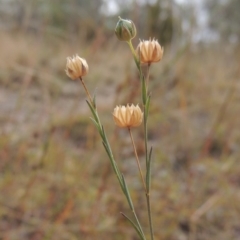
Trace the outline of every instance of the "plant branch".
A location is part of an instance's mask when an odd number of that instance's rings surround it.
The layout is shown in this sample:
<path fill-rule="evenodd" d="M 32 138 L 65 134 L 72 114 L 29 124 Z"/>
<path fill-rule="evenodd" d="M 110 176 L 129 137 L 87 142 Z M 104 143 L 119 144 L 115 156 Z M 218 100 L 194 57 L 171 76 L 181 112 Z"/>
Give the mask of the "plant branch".
<path fill-rule="evenodd" d="M 80 78 L 79 78 L 83 86 L 88 98 L 92 105 L 94 105 L 93 102 L 92 98 L 83 80 L 81 76 Z"/>
<path fill-rule="evenodd" d="M 133 147 L 136 159 L 136 160 L 138 167 L 142 182 L 144 189 L 147 195 L 147 190 L 145 182 L 143 176 L 141 168 L 140 163 L 137 152 L 135 144 L 133 138 L 131 131 L 131 130 L 130 126 L 128 129 L 131 140 Z"/>

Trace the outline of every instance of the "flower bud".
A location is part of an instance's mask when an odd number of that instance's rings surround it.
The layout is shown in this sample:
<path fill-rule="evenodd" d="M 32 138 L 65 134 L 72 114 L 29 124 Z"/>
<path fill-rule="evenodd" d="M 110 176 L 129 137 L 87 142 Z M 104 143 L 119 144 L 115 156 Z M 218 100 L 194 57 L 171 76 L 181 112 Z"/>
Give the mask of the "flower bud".
<path fill-rule="evenodd" d="M 137 106 L 134 106 L 133 103 L 130 107 L 128 104 L 125 108 L 125 106 L 119 106 L 115 107 L 113 114 L 114 120 L 116 125 L 123 128 L 125 127 L 129 128 L 132 127 L 136 127 L 140 125 L 142 121 L 143 115 L 143 113 L 137 104 Z"/>
<path fill-rule="evenodd" d="M 127 20 L 119 18 L 119 20 L 117 24 L 115 29 L 115 33 L 119 40 L 124 41 L 128 41 L 132 39 L 136 36 L 136 28 L 134 24 L 131 20 Z"/>
<path fill-rule="evenodd" d="M 72 57 L 68 57 L 67 60 L 66 69 L 65 71 L 68 76 L 73 80 L 74 80 L 81 77 L 86 75 L 88 72 L 89 68 L 87 63 L 85 59 L 81 58 L 77 55 Z"/>
<path fill-rule="evenodd" d="M 153 62 L 158 62 L 162 59 L 163 53 L 163 49 L 158 42 L 158 41 L 153 39 L 152 41 L 151 39 L 147 41 L 140 41 L 140 42 L 137 48 L 137 53 L 139 54 L 139 58 L 142 63 L 147 63 L 149 64 Z"/>

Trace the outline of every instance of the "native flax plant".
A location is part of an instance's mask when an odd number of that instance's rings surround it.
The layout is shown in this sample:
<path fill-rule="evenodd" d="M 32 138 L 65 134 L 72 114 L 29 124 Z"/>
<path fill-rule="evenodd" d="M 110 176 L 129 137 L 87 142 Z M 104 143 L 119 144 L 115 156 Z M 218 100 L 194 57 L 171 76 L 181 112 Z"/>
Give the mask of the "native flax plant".
<path fill-rule="evenodd" d="M 133 37 L 137 34 L 134 32 L 136 28 L 134 27 L 132 32 L 131 29 L 132 20 L 125 20 L 120 18 L 118 22 L 116 27 L 115 32 L 118 38 L 119 39 L 128 43 L 138 70 L 141 83 L 141 92 L 142 102 L 144 110 L 144 133 L 145 151 L 146 171 L 146 175 L 145 179 L 146 183 L 145 193 L 146 197 L 148 212 L 149 223 L 150 227 L 151 239 L 153 240 L 154 238 L 152 219 L 151 213 L 150 192 L 151 169 L 152 153 L 152 148 L 148 151 L 148 130 L 147 126 L 149 110 L 150 99 L 150 95 L 148 91 L 149 69 L 150 70 L 151 63 L 158 62 L 162 59 L 163 53 L 163 49 L 157 41 L 153 39 L 148 41 L 140 41 L 136 51 L 135 51 L 131 41 Z M 142 71 L 141 64 L 147 64 L 147 73 L 145 77 Z M 127 40 L 126 35 L 126 28 L 129 34 L 129 38 Z M 124 26 L 125 31 L 122 30 L 123 26 Z"/>
<path fill-rule="evenodd" d="M 150 100 L 150 96 L 148 93 L 148 87 L 149 69 L 152 62 L 157 62 L 161 60 L 164 51 L 156 40 L 152 40 L 140 42 L 137 48 L 137 51 L 134 50 L 131 40 L 136 36 L 136 29 L 134 23 L 130 20 L 125 20 L 120 18 L 115 29 L 115 33 L 119 40 L 127 42 L 133 55 L 134 60 L 138 69 L 141 82 L 141 94 L 144 111 L 142 111 L 138 105 L 117 106 L 113 112 L 114 121 L 117 126 L 123 128 L 127 128 L 130 136 L 141 180 L 145 193 L 147 205 L 151 239 L 154 240 L 154 235 L 153 230 L 151 213 L 150 194 L 151 162 L 152 148 L 148 151 L 148 134 L 147 125 Z M 146 240 L 146 238 L 139 220 L 136 213 L 130 194 L 127 183 L 116 162 L 109 142 L 105 131 L 98 114 L 96 100 L 95 96 L 92 98 L 84 82 L 82 77 L 86 75 L 89 69 L 86 60 L 76 55 L 72 58 L 67 58 L 66 73 L 71 79 L 79 79 L 81 82 L 88 98 L 87 103 L 92 113 L 92 120 L 96 127 L 102 140 L 102 143 L 110 160 L 113 169 L 116 175 L 121 188 L 127 200 L 129 206 L 135 219 L 131 219 L 123 213 L 121 213 L 131 224 L 138 234 L 141 240 Z M 143 119 L 144 125 L 145 157 L 146 163 L 146 176 L 144 177 L 131 131 L 131 128 L 140 126 L 142 122 Z M 141 63 L 147 63 L 148 69 L 146 77 L 144 75 L 141 68 Z"/>

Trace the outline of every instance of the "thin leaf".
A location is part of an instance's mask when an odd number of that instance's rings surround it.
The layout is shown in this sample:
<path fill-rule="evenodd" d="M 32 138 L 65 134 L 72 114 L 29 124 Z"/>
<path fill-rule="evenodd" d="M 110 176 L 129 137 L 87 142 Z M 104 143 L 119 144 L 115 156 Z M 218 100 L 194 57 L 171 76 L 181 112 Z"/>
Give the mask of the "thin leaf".
<path fill-rule="evenodd" d="M 101 126 L 101 127 L 103 134 L 103 139 L 107 144 L 109 147 L 109 144 L 105 131 L 103 126 Z"/>
<path fill-rule="evenodd" d="M 146 183 L 148 194 L 150 190 L 151 180 L 151 171 L 152 155 L 152 146 L 149 153 L 149 157 L 147 165 L 146 179 Z"/>
<path fill-rule="evenodd" d="M 131 199 L 129 191 L 127 186 L 123 175 L 122 176 L 123 186 L 125 191 L 125 195 L 129 204 L 130 207 L 132 211 L 134 211 L 134 207 Z"/>
<path fill-rule="evenodd" d="M 96 95 L 94 93 L 93 98 L 93 106 L 96 110 Z"/>
<path fill-rule="evenodd" d="M 143 105 L 146 105 L 147 96 L 146 83 L 144 76 L 143 74 L 142 76 L 141 82 L 142 92 L 142 97 Z"/>
<path fill-rule="evenodd" d="M 111 156 L 111 158 L 113 158 L 113 154 L 108 140 L 103 126 L 101 127 L 103 136 L 103 140 L 107 147 Z"/>
<path fill-rule="evenodd" d="M 109 151 L 113 157 L 113 154 L 108 140 L 103 126 L 102 125 L 102 129 L 101 127 L 103 135 L 103 139 L 107 146 L 109 150 Z"/>
<path fill-rule="evenodd" d="M 86 100 L 87 103 L 89 107 L 96 122 L 99 122 L 98 116 L 94 108 L 88 100 Z"/>
<path fill-rule="evenodd" d="M 140 230 L 134 222 L 127 216 L 123 213 L 121 212 L 122 215 L 129 221 L 136 231 L 141 239 L 144 240 L 146 239 L 142 232 Z"/>
<path fill-rule="evenodd" d="M 106 143 L 102 142 L 106 152 L 107 152 L 108 156 L 110 160 L 110 162 L 114 171 L 117 176 L 118 179 L 123 192 L 125 193 L 125 192 L 122 180 L 121 174 L 113 157 L 110 151 L 109 150 L 108 145 L 107 147 Z"/>
<path fill-rule="evenodd" d="M 103 138 L 102 131 L 101 127 L 99 125 L 94 118 L 90 117 L 90 118 L 93 122 L 97 129 L 102 138 Z"/>
<path fill-rule="evenodd" d="M 102 142 L 105 149 L 109 157 L 111 163 L 113 167 L 113 168 L 118 176 L 120 180 L 121 178 L 122 180 L 121 174 L 115 161 L 111 151 L 108 146 L 105 142 Z"/>
<path fill-rule="evenodd" d="M 109 151 L 108 147 L 105 142 L 102 142 L 103 146 L 104 146 L 105 150 L 106 151 L 108 155 L 110 160 L 112 159 L 111 153 Z"/>
<path fill-rule="evenodd" d="M 146 103 L 145 109 L 146 109 L 145 117 L 146 119 L 147 120 L 149 112 L 149 107 L 151 98 L 150 94 L 147 98 Z"/>

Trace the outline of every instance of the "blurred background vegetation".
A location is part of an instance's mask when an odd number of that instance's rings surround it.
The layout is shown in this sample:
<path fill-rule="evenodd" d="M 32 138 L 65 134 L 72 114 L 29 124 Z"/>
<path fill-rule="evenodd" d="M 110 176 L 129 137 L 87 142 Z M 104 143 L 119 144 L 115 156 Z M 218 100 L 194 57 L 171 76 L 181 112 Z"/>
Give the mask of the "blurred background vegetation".
<path fill-rule="evenodd" d="M 0 0 L 0 7 L 0 197 L 0 240 L 28 240 L 127 239 L 137 239 L 135 233 L 119 212 L 130 213 L 95 129 L 89 118 L 90 112 L 86 105 L 84 92 L 79 83 L 68 79 L 64 71 L 67 57 L 77 53 L 88 60 L 90 71 L 85 80 L 91 92 L 97 94 L 99 112 L 113 146 L 116 158 L 129 183 L 136 208 L 146 232 L 148 228 L 146 207 L 129 138 L 125 130 L 115 128 L 112 118 L 112 111 L 116 104 L 141 103 L 138 76 L 127 44 L 118 41 L 114 35 L 114 29 L 119 16 L 134 20 L 138 30 L 138 36 L 133 40 L 136 47 L 139 39 L 157 38 L 165 50 L 163 61 L 151 66 L 150 85 L 152 96 L 149 125 L 149 138 L 154 150 L 154 164 L 152 174 L 152 205 L 156 239 L 173 240 L 234 240 L 240 239 L 239 219 L 240 215 L 240 133 L 239 128 L 240 112 L 240 4 L 239 0 L 202 0 L 197 1 L 163 0 L 51 0 Z M 139 154 L 143 158 L 144 144 L 142 138 L 142 129 L 134 129 Z"/>

